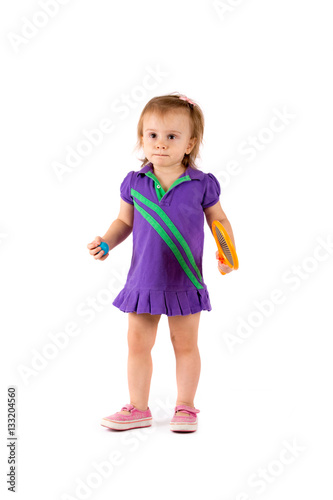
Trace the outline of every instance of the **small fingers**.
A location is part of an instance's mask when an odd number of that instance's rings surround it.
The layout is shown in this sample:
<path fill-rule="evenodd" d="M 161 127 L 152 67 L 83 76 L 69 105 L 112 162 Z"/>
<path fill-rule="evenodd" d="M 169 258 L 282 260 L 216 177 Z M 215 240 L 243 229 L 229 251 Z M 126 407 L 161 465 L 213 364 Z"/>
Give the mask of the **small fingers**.
<path fill-rule="evenodd" d="M 97 247 L 94 251 L 96 252 L 93 254 L 95 259 L 101 259 L 104 255 L 104 251 L 99 247 Z"/>
<path fill-rule="evenodd" d="M 102 260 L 102 261 L 106 259 L 109 255 L 109 253 L 105 254 L 103 250 L 101 250 L 93 257 L 97 260 Z M 99 246 L 98 248 L 100 248 Z"/>
<path fill-rule="evenodd" d="M 101 250 L 102 249 L 98 246 L 96 247 L 91 247 L 93 248 L 89 250 L 90 255 L 94 256 L 98 254 Z"/>
<path fill-rule="evenodd" d="M 222 264 L 219 261 L 218 266 L 218 268 L 223 272 L 227 274 L 231 272 L 233 269 L 226 265 Z"/>
<path fill-rule="evenodd" d="M 99 246 L 102 241 L 102 240 L 99 236 L 97 237 L 91 242 L 87 245 L 87 248 L 90 249 L 97 248 L 95 247 Z"/>

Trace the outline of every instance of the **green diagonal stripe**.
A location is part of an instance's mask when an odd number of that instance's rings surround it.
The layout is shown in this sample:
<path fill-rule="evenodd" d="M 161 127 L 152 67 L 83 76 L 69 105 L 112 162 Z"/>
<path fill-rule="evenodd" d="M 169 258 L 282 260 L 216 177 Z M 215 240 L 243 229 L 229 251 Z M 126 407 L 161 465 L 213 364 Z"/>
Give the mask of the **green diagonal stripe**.
<path fill-rule="evenodd" d="M 204 285 L 200 284 L 188 266 L 176 245 L 175 244 L 170 237 L 158 222 L 147 212 L 134 200 L 134 206 L 151 225 L 158 233 L 170 248 L 174 254 L 184 271 L 192 282 L 198 289 L 202 289 Z"/>
<path fill-rule="evenodd" d="M 200 272 L 197 266 L 192 253 L 186 241 L 182 235 L 174 224 L 164 211 L 156 204 L 152 202 L 145 197 L 143 195 L 132 188 L 131 191 L 131 195 L 135 197 L 139 200 L 157 213 L 165 223 L 173 234 L 184 250 L 189 260 L 196 272 L 198 276 L 200 281 L 202 281 L 202 277 Z"/>

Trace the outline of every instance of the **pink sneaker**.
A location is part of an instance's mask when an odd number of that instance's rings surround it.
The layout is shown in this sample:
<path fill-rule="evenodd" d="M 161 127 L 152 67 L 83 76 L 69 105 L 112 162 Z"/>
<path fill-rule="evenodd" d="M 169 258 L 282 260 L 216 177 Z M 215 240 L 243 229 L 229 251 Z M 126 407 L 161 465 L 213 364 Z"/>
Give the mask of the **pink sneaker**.
<path fill-rule="evenodd" d="M 148 427 L 152 425 L 152 417 L 151 412 L 149 408 L 145 411 L 141 411 L 137 409 L 131 404 L 126 404 L 120 411 L 128 411 L 132 412 L 129 415 L 120 413 L 118 412 L 102 419 L 101 424 L 102 426 L 117 430 L 126 430 L 135 428 L 139 428 Z"/>
<path fill-rule="evenodd" d="M 175 413 L 170 423 L 170 430 L 175 431 L 181 431 L 192 432 L 197 430 L 197 419 L 196 414 L 200 412 L 200 410 L 194 408 L 186 405 L 179 405 L 175 407 Z M 183 411 L 189 414 L 187 415 L 177 415 L 176 411 Z"/>

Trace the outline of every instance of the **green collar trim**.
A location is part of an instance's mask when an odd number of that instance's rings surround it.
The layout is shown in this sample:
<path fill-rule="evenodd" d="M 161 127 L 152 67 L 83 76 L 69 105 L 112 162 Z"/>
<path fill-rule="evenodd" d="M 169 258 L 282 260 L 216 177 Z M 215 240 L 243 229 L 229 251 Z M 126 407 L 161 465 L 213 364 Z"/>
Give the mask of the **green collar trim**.
<path fill-rule="evenodd" d="M 156 194 L 157 194 L 158 201 L 162 201 L 161 200 L 166 193 L 160 184 L 158 179 L 157 178 L 152 172 L 149 171 L 144 174 L 146 175 L 150 178 L 154 180 Z M 167 192 L 168 192 L 177 185 L 185 181 L 190 181 L 192 180 L 190 176 L 186 174 L 186 176 L 178 178 L 170 187 Z"/>

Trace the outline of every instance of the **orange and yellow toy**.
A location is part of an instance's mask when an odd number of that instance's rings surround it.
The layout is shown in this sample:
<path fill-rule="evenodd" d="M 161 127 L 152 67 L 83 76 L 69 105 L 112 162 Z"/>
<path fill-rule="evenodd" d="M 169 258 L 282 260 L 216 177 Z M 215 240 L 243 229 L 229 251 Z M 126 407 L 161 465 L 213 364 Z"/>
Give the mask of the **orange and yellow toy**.
<path fill-rule="evenodd" d="M 227 232 L 222 224 L 217 220 L 212 221 L 212 231 L 218 248 L 219 256 L 219 260 L 222 264 L 226 265 L 235 270 L 237 270 L 239 266 L 237 254 L 233 244 Z M 223 275 L 227 274 L 219 269 L 220 273 Z"/>

